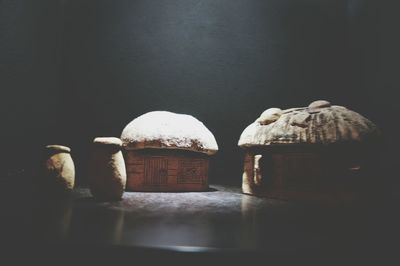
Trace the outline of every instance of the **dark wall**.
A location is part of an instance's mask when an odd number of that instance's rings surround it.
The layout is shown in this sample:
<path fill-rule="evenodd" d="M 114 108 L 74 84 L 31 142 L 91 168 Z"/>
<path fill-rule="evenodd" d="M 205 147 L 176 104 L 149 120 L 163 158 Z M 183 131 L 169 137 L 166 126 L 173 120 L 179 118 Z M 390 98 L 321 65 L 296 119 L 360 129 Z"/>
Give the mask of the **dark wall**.
<path fill-rule="evenodd" d="M 79 168 L 83 171 L 91 140 L 96 136 L 119 136 L 124 126 L 135 117 L 151 110 L 165 110 L 191 114 L 203 121 L 216 137 L 221 150 L 213 162 L 211 182 L 234 180 L 238 185 L 241 179 L 242 153 L 236 144 L 242 130 L 264 110 L 274 106 L 283 108 L 306 105 L 316 99 L 326 99 L 335 104 L 344 105 L 365 115 L 382 127 L 389 141 L 396 141 L 393 120 L 399 108 L 394 93 L 398 85 L 394 55 L 397 49 L 393 42 L 396 22 L 390 19 L 397 17 L 389 3 L 369 0 L 271 0 L 267 1 L 223 0 L 125 1 L 93 0 L 43 1 L 32 4 L 28 1 L 20 1 L 20 6 L 14 7 L 13 1 L 2 1 L 1 20 L 2 39 L 9 43 L 0 53 L 11 61 L 0 64 L 8 76 L 0 82 L 8 91 L 6 110 L 9 134 L 14 142 L 23 139 L 23 143 L 57 142 L 71 145 Z M 390 165 L 395 165 L 393 150 L 388 150 Z M 23 56 L 14 52 L 14 45 L 24 52 Z M 30 42 L 37 43 L 33 50 L 26 46 Z M 15 28 L 13 20 L 19 20 L 22 26 Z M 31 55 L 32 50 L 38 60 L 35 65 Z M 29 63 L 15 65 L 22 58 Z M 62 61 L 58 61 L 58 52 L 61 48 Z M 40 32 L 33 36 L 32 31 Z"/>
<path fill-rule="evenodd" d="M 40 149 L 43 145 L 51 141 L 52 131 L 59 114 L 60 108 L 62 88 L 60 79 L 64 73 L 60 70 L 63 60 L 62 38 L 63 30 L 63 10 L 60 2 L 51 0 L 40 0 L 36 1 L 24 0 L 15 1 L 11 0 L 0 0 L 0 85 L 1 93 L 0 100 L 1 128 L 0 132 L 1 142 L 1 166 L 2 172 L 14 173 L 37 163 Z"/>

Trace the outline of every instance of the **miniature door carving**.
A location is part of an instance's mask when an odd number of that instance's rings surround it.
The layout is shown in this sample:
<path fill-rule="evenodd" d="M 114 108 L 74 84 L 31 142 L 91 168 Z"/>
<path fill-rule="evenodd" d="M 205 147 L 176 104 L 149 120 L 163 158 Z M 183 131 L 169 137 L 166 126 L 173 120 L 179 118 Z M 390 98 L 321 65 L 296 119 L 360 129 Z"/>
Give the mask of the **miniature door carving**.
<path fill-rule="evenodd" d="M 158 157 L 151 157 L 145 159 L 144 184 L 148 185 L 153 185 L 151 186 L 158 185 L 167 185 L 168 162 L 168 160 L 164 158 Z"/>

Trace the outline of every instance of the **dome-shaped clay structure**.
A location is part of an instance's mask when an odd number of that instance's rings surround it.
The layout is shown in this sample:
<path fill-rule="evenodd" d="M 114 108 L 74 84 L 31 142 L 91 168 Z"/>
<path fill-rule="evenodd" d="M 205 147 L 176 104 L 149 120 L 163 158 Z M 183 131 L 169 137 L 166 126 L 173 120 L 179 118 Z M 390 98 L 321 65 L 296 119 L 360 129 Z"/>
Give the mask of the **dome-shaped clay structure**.
<path fill-rule="evenodd" d="M 263 112 L 259 118 L 245 129 L 241 135 L 238 145 L 244 148 L 245 152 L 242 191 L 249 194 L 289 200 L 300 200 L 335 203 L 352 201 L 366 197 L 376 185 L 373 181 L 374 157 L 374 149 L 380 134 L 376 126 L 366 118 L 361 115 L 342 106 L 332 105 L 327 101 L 320 100 L 311 103 L 308 107 L 294 108 L 283 110 L 276 108 L 270 108 Z"/>
<path fill-rule="evenodd" d="M 134 191 L 203 191 L 208 189 L 208 178 L 209 156 L 217 152 L 218 146 L 213 134 L 206 128 L 204 124 L 192 116 L 164 111 L 153 111 L 140 116 L 135 119 L 126 126 L 121 134 L 121 138 L 125 152 L 127 172 L 127 189 Z"/>
<path fill-rule="evenodd" d="M 253 123 L 246 128 L 241 135 L 238 145 L 242 147 L 248 147 L 269 145 L 290 144 L 327 144 L 345 142 L 361 142 L 367 139 L 379 136 L 379 131 L 373 123 L 361 115 L 342 106 L 332 105 L 326 101 L 320 100 L 312 103 L 307 107 L 299 108 L 293 108 L 281 111 L 277 108 L 271 108 L 267 110 Z"/>
<path fill-rule="evenodd" d="M 210 155 L 216 153 L 218 149 L 217 143 L 212 133 L 206 128 L 204 124 L 192 116 L 184 114 L 179 114 L 166 111 L 154 111 L 142 115 L 130 122 L 124 129 L 121 135 L 121 139 L 123 143 L 124 148 L 128 150 L 135 150 L 148 148 L 171 149 L 178 149 L 204 153 Z"/>

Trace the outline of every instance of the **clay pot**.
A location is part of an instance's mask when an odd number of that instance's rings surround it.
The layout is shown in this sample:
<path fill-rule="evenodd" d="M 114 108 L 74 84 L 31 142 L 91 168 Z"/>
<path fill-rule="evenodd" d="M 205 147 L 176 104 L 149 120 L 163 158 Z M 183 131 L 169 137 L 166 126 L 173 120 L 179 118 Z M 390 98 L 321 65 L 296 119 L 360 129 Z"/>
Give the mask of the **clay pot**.
<path fill-rule="evenodd" d="M 46 194 L 59 195 L 59 196 L 67 194 L 72 191 L 75 181 L 75 166 L 70 154 L 71 149 L 69 147 L 58 145 L 49 145 L 45 147 L 44 172 L 42 180 L 41 188 Z"/>
<path fill-rule="evenodd" d="M 111 137 L 102 137 L 100 138 L 95 138 L 93 142 L 92 154 L 89 166 L 89 185 L 92 195 L 99 200 L 121 200 L 126 183 L 126 172 L 124 159 L 121 150 L 122 143 L 120 139 Z"/>

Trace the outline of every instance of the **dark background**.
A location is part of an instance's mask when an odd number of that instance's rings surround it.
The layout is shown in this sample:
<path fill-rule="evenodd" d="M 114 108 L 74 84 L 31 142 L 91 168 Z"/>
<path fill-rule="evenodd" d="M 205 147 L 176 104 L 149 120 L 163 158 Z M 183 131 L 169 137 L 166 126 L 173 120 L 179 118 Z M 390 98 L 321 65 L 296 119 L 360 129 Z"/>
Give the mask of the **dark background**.
<path fill-rule="evenodd" d="M 242 152 L 236 145 L 243 129 L 257 118 L 262 111 L 270 107 L 286 108 L 307 105 L 315 99 L 325 99 L 335 104 L 347 106 L 369 118 L 381 128 L 385 136 L 382 176 L 376 178 L 389 183 L 393 193 L 397 195 L 400 182 L 395 178 L 398 168 L 398 122 L 399 106 L 396 91 L 400 84 L 398 72 L 399 53 L 398 8 L 392 1 L 352 0 L 195 0 L 154 1 L 56 0 L 0 0 L 0 62 L 2 167 L 7 176 L 23 170 L 29 171 L 38 165 L 42 147 L 47 144 L 64 144 L 70 146 L 77 168 L 78 184 L 85 181 L 85 167 L 92 139 L 97 136 L 119 136 L 125 125 L 135 117 L 152 110 L 166 110 L 190 114 L 203 121 L 216 137 L 220 150 L 214 158 L 210 179 L 212 183 L 229 182 L 241 184 Z"/>

